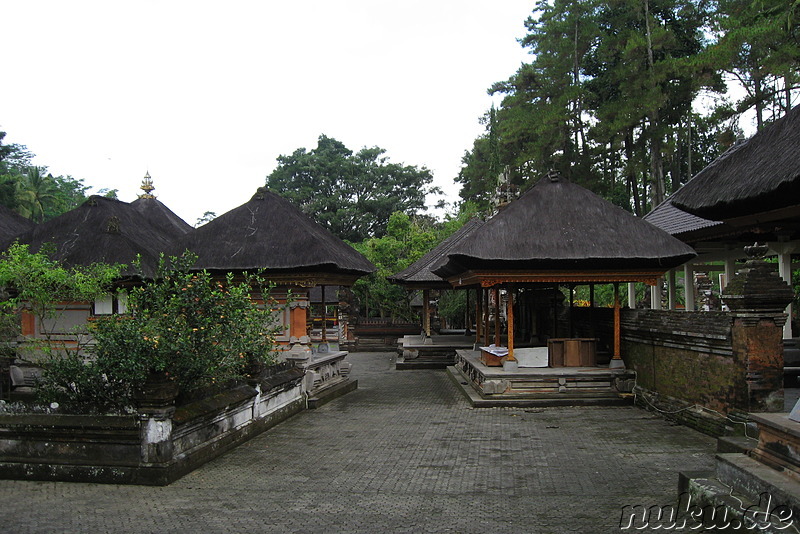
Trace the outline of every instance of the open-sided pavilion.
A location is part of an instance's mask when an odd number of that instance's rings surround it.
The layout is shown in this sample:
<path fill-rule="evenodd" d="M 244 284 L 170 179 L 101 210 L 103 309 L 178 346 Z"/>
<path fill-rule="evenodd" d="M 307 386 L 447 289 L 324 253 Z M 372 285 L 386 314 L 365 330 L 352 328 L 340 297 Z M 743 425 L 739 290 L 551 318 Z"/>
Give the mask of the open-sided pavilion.
<path fill-rule="evenodd" d="M 467 321 L 467 329 L 463 335 L 454 333 L 433 335 L 431 324 L 431 292 L 437 290 L 451 290 L 452 286 L 449 282 L 431 271 L 432 267 L 442 260 L 453 247 L 473 231 L 481 227 L 484 223 L 481 219 L 472 218 L 455 232 L 411 265 L 402 271 L 386 278 L 390 281 L 400 285 L 409 291 L 422 291 L 422 318 L 421 333 L 417 335 L 407 335 L 399 339 L 399 356 L 395 366 L 399 369 L 410 368 L 444 368 L 455 363 L 455 351 L 460 348 L 467 348 L 473 346 L 473 339 L 469 331 L 471 321 Z M 467 292 L 467 315 L 469 315 L 469 292 Z"/>
<path fill-rule="evenodd" d="M 554 389 L 532 379 L 536 375 L 547 375 L 557 391 L 584 386 L 587 394 L 608 389 L 614 378 L 608 371 L 625 366 L 620 350 L 619 283 L 638 282 L 654 285 L 668 269 L 684 263 L 696 254 L 691 248 L 663 231 L 604 200 L 590 191 L 555 174 L 549 174 L 519 198 L 451 248 L 431 271 L 457 288 L 478 289 L 481 323 L 476 341 L 485 347 L 490 344 L 490 316 L 494 318 L 494 348 L 459 352 L 459 366 L 464 376 L 470 378 L 482 396 L 493 394 L 533 395 Z M 571 296 L 575 285 L 615 284 L 614 340 L 605 340 L 611 351 L 611 360 L 601 380 L 579 380 L 591 376 L 591 371 L 599 369 L 594 352 L 595 340 L 559 337 L 558 303 L 564 298 L 559 288 L 567 287 Z M 536 352 L 530 368 L 516 356 L 521 352 L 514 347 L 520 342 L 525 346 L 548 345 Z M 506 337 L 501 336 L 501 317 L 506 316 Z M 490 310 L 489 302 L 494 302 L 494 311 Z"/>

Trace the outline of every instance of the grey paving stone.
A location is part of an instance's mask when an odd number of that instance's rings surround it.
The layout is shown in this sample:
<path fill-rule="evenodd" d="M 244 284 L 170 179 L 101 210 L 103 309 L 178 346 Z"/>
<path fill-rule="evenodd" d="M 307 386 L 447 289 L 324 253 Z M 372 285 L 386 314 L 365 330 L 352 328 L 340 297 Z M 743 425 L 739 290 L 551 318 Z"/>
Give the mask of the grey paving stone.
<path fill-rule="evenodd" d="M 570 407 L 527 409 L 498 408 L 472 409 L 441 370 L 396 371 L 387 353 L 356 353 L 349 356 L 360 389 L 312 411 L 305 411 L 165 488 L 0 480 L 0 523 L 4 532 L 127 532 L 426 533 L 502 533 L 619 532 L 620 511 L 624 505 L 666 505 L 676 500 L 678 471 L 712 469 L 715 443 L 711 438 L 633 407 Z"/>

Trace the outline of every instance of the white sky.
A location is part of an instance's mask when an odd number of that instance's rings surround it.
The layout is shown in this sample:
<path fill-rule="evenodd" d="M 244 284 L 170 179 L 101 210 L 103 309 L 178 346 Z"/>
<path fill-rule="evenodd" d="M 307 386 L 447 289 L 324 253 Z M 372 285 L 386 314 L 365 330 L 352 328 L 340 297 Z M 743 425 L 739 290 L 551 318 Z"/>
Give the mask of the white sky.
<path fill-rule="evenodd" d="M 428 167 L 451 201 L 457 200 L 456 177 L 462 156 L 483 129 L 478 120 L 493 102 L 485 91 L 492 83 L 509 78 L 528 56 L 516 40 L 525 34 L 524 21 L 533 9 L 534 0 L 406 0 L 162 1 L 0 0 L 0 39 L 3 79 L 0 83 L 0 131 L 7 131 L 6 143 L 24 143 L 53 174 L 70 174 L 95 189 L 117 188 L 121 200 L 134 201 L 146 170 L 153 176 L 156 197 L 192 225 L 206 210 L 221 214 L 249 200 L 276 165 L 276 157 L 302 147 L 313 149 L 320 133 L 337 139 L 353 150 L 376 145 L 386 149 L 391 162 Z"/>

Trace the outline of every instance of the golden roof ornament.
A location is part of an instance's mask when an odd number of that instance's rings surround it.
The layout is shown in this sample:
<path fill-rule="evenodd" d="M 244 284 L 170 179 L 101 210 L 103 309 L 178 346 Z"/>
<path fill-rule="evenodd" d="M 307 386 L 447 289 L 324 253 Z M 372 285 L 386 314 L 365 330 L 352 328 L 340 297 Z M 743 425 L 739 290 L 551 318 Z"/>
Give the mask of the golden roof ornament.
<path fill-rule="evenodd" d="M 153 199 L 157 198 L 151 193 L 155 188 L 153 185 L 151 176 L 149 175 L 149 171 L 147 171 L 143 179 L 140 189 L 144 190 L 144 194 L 139 195 L 138 198 L 143 199 Z"/>

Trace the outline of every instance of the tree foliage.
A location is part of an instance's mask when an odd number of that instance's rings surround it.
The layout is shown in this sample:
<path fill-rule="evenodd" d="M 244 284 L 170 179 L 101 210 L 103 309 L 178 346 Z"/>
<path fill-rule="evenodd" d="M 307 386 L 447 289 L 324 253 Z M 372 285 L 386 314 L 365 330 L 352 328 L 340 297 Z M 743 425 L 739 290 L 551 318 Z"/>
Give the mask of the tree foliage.
<path fill-rule="evenodd" d="M 390 216 L 386 235 L 365 240 L 352 246 L 377 266 L 377 271 L 357 281 L 352 290 L 361 303 L 361 314 L 365 316 L 392 317 L 407 320 L 417 319 L 411 307 L 412 293 L 398 285 L 388 281 L 387 277 L 403 271 L 460 228 L 468 219 L 476 214 L 478 210 L 477 204 L 465 202 L 456 213 L 447 215 L 443 221 L 426 217 L 414 216 L 401 212 L 395 212 Z"/>
<path fill-rule="evenodd" d="M 179 258 L 161 259 L 157 277 L 127 291 L 128 314 L 95 318 L 90 328 L 94 343 L 90 359 L 74 353 L 47 360 L 41 388 L 43 399 L 78 404 L 90 404 L 100 409 L 123 409 L 132 405 L 132 396 L 152 373 L 162 373 L 177 384 L 183 393 L 257 373 L 263 366 L 275 361 L 275 339 L 278 326 L 268 295 L 271 287 L 257 275 L 235 280 L 231 273 L 220 279 L 204 271 L 196 272 L 189 269 L 197 258 L 189 254 Z"/>
<path fill-rule="evenodd" d="M 25 340 L 22 347 L 36 353 L 42 353 L 49 357 L 63 357 L 65 347 L 55 341 L 52 330 L 45 325 L 55 325 L 66 310 L 65 303 L 80 302 L 90 302 L 107 294 L 113 282 L 119 275 L 121 267 L 117 265 L 93 264 L 89 266 L 68 267 L 51 258 L 46 248 L 36 253 L 30 252 L 27 244 L 13 243 L 0 258 L 0 286 L 6 294 L 0 304 L 0 314 L 4 324 L 19 324 L 19 314 L 23 312 L 33 314 L 43 338 L 32 337 Z M 79 330 L 73 333 L 78 336 L 86 332 Z"/>
<path fill-rule="evenodd" d="M 373 237 L 352 245 L 377 267 L 377 271 L 358 280 L 352 290 L 361 303 L 361 313 L 367 316 L 391 317 L 409 320 L 414 318 L 410 305 L 411 295 L 400 286 L 389 282 L 386 278 L 405 269 L 420 258 L 434 246 L 437 241 L 437 237 L 435 229 L 405 213 L 395 212 L 389 218 L 386 234 L 381 237 Z"/>
<path fill-rule="evenodd" d="M 540 0 L 525 24 L 528 31 L 520 43 L 530 50 L 533 58 L 508 79 L 491 86 L 490 93 L 503 95 L 502 105 L 484 116 L 486 130 L 465 155 L 459 178 L 462 198 L 487 206 L 502 171 L 514 185 L 523 189 L 548 171 L 555 170 L 638 215 L 644 215 L 726 149 L 740 134 L 735 115 L 755 106 L 760 125 L 768 120 L 760 115 L 770 109 L 774 119 L 790 109 L 797 89 L 800 39 L 796 2 L 736 0 Z M 700 97 L 719 96 L 726 90 L 725 79 L 733 79 L 745 87 L 747 96 L 731 104 L 718 97 L 719 106 L 698 112 Z"/>
<path fill-rule="evenodd" d="M 46 171 L 48 167 L 32 165 L 34 155 L 24 145 L 14 144 L 6 145 L 2 143 L 6 132 L 0 132 L 0 204 L 1 204 L 38 223 L 51 219 L 76 207 L 86 200 L 86 193 L 89 187 L 84 185 L 82 180 L 68 176 L 54 176 Z M 117 190 L 105 190 L 105 194 L 114 197 Z"/>
<path fill-rule="evenodd" d="M 355 153 L 335 139 L 320 135 L 316 149 L 299 148 L 291 154 L 278 157 L 278 166 L 267 178 L 266 187 L 294 203 L 305 213 L 342 239 L 355 242 L 385 235 L 390 215 L 396 211 L 415 214 L 425 210 L 426 195 L 439 192 L 431 186 L 432 176 L 428 169 L 388 162 L 384 149 L 377 147 L 365 147 Z"/>

